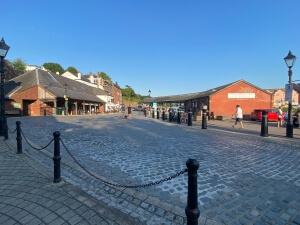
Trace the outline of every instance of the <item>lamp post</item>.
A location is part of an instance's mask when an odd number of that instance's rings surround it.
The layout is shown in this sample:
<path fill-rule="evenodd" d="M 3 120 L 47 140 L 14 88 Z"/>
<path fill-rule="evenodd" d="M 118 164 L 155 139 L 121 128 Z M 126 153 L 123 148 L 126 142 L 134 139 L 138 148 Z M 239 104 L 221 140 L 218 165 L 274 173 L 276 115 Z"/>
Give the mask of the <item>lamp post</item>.
<path fill-rule="evenodd" d="M 5 106 L 4 95 L 5 97 L 4 90 L 4 81 L 5 77 L 4 72 L 4 58 L 5 58 L 10 47 L 5 43 L 4 38 L 2 38 L 2 40 L 0 42 L 0 49 L 1 67 L 0 65 L 1 73 L 1 89 L 0 87 L 1 93 L 1 126 L 0 135 L 3 136 L 4 136 L 5 120 Z"/>
<path fill-rule="evenodd" d="M 65 108 L 66 112 L 65 115 L 68 115 L 68 104 L 67 89 L 67 85 L 68 87 L 67 83 L 64 84 L 65 92 L 64 98 L 65 100 Z"/>
<path fill-rule="evenodd" d="M 286 127 L 286 137 L 293 137 L 293 130 L 292 113 L 292 95 L 290 100 L 289 98 L 288 109 L 288 119 Z M 288 68 L 289 68 L 288 72 L 289 80 L 289 84 L 292 84 L 292 68 L 295 62 L 296 58 L 291 52 L 290 50 L 288 54 L 284 59 L 285 61 Z"/>
<path fill-rule="evenodd" d="M 148 95 L 150 99 L 151 91 L 149 88 Z M 150 101 L 149 103 L 149 113 L 150 111 Z"/>

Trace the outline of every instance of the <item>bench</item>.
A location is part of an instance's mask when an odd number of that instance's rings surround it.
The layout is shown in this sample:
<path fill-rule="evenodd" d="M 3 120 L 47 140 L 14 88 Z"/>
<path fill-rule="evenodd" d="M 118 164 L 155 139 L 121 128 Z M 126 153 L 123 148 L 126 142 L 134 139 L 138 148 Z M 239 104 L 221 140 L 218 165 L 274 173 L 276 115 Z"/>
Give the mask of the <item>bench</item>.
<path fill-rule="evenodd" d="M 5 115 L 9 116 L 13 115 L 11 116 L 20 116 L 21 114 L 19 109 L 15 110 L 11 110 L 5 111 Z"/>
<path fill-rule="evenodd" d="M 221 116 L 217 116 L 216 119 L 219 120 L 232 120 L 232 117 L 227 115 L 222 116 L 221 114 Z"/>

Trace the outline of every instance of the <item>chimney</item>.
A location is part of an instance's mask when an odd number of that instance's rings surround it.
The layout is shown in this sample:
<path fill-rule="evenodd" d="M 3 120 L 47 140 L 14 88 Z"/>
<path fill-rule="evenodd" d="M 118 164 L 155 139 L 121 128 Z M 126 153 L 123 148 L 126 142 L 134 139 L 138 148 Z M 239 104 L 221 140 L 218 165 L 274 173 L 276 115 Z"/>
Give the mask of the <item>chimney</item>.
<path fill-rule="evenodd" d="M 89 75 L 90 81 L 90 82 L 94 84 L 94 76 L 92 72 L 91 71 Z"/>
<path fill-rule="evenodd" d="M 81 74 L 82 73 L 78 72 L 78 79 L 81 79 Z"/>

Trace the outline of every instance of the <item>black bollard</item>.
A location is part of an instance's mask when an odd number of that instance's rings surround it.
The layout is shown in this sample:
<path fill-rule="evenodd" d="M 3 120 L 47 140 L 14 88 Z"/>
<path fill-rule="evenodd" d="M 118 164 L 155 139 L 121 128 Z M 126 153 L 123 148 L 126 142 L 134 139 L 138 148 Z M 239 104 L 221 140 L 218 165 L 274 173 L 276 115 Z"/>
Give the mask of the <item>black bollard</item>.
<path fill-rule="evenodd" d="M 21 129 L 21 125 L 20 127 L 21 122 L 20 121 L 16 121 L 17 133 L 17 138 L 16 136 L 17 144 L 17 154 L 22 154 L 22 144 Z"/>
<path fill-rule="evenodd" d="M 173 115 L 170 109 L 169 111 L 169 122 L 172 122 L 173 116 L 171 115 Z"/>
<path fill-rule="evenodd" d="M 147 115 L 147 111 L 145 107 L 144 109 L 144 115 L 146 118 Z"/>
<path fill-rule="evenodd" d="M 164 122 L 165 118 L 165 111 L 163 109 L 162 115 L 162 119 Z"/>
<path fill-rule="evenodd" d="M 268 137 L 268 112 L 265 110 L 263 110 L 262 113 L 261 129 L 261 135 L 259 136 Z"/>
<path fill-rule="evenodd" d="M 202 129 L 207 129 L 207 120 L 206 115 L 207 113 L 207 109 L 203 109 L 202 120 Z"/>
<path fill-rule="evenodd" d="M 155 117 L 154 110 L 152 112 L 152 118 L 154 118 Z"/>
<path fill-rule="evenodd" d="M 180 124 L 181 122 L 181 116 L 178 108 L 177 115 L 177 123 Z"/>
<path fill-rule="evenodd" d="M 47 112 L 45 108 L 44 110 L 44 115 L 45 117 Z"/>
<path fill-rule="evenodd" d="M 53 134 L 54 138 L 54 155 L 53 159 L 54 163 L 54 183 L 57 183 L 61 181 L 61 176 L 60 163 L 61 159 L 60 152 L 60 133 L 59 131 L 55 131 Z"/>
<path fill-rule="evenodd" d="M 8 140 L 8 127 L 7 122 L 7 118 L 5 115 L 4 120 L 4 136 L 5 140 Z"/>
<path fill-rule="evenodd" d="M 159 114 L 159 110 L 157 110 L 157 119 L 159 119 L 160 115 Z"/>
<path fill-rule="evenodd" d="M 192 113 L 190 109 L 188 111 L 188 126 L 192 126 Z"/>
<path fill-rule="evenodd" d="M 190 159 L 190 158 L 186 161 L 186 165 L 188 169 L 188 190 L 187 201 L 187 205 L 185 209 L 185 213 L 187 217 L 187 225 L 198 225 L 198 219 L 200 215 L 200 211 L 198 207 L 198 198 L 197 177 L 197 171 L 199 167 L 199 162 L 195 159 Z"/>

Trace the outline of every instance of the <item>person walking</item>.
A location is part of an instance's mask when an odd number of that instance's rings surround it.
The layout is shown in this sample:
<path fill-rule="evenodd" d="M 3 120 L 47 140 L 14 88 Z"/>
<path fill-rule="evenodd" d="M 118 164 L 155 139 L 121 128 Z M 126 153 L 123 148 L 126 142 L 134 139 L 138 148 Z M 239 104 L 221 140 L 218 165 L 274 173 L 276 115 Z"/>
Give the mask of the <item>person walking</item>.
<path fill-rule="evenodd" d="M 128 118 L 131 119 L 132 108 L 130 104 L 128 107 Z"/>
<path fill-rule="evenodd" d="M 237 125 L 238 121 L 240 124 L 241 128 L 243 128 L 243 124 L 242 121 L 243 115 L 241 107 L 238 105 L 236 105 L 235 117 L 236 119 L 235 123 L 236 124 L 232 126 L 232 127 L 236 127 L 234 126 Z"/>

